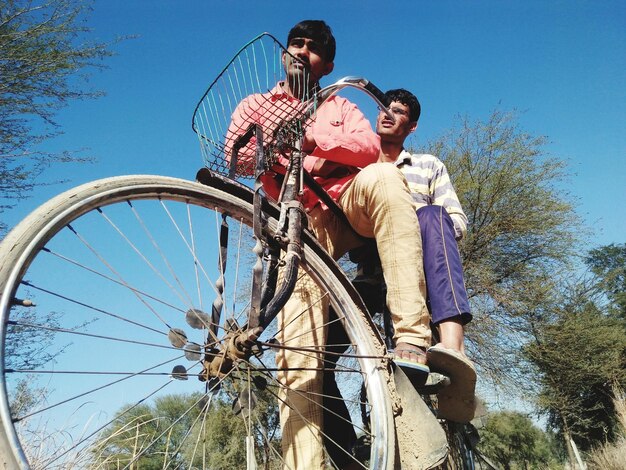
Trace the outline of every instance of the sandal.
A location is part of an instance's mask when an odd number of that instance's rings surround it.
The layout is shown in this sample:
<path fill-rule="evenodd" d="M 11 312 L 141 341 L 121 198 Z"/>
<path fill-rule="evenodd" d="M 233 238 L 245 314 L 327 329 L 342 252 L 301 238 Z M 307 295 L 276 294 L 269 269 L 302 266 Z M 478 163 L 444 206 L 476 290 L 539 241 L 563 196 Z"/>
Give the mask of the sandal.
<path fill-rule="evenodd" d="M 476 405 L 475 390 L 477 376 L 475 367 L 465 355 L 457 351 L 439 346 L 434 346 L 428 349 L 427 355 L 429 363 L 434 370 L 445 374 L 450 378 L 451 384 L 438 392 L 438 417 L 452 421 L 462 423 L 470 422 L 474 417 Z"/>
<path fill-rule="evenodd" d="M 422 348 L 416 349 L 400 348 L 394 350 L 394 358 L 393 360 L 394 364 L 401 368 L 406 375 L 412 380 L 418 379 L 425 382 L 430 372 L 430 368 L 427 365 L 411 359 L 396 357 L 395 352 L 407 352 L 418 357 L 426 357 L 426 351 Z"/>

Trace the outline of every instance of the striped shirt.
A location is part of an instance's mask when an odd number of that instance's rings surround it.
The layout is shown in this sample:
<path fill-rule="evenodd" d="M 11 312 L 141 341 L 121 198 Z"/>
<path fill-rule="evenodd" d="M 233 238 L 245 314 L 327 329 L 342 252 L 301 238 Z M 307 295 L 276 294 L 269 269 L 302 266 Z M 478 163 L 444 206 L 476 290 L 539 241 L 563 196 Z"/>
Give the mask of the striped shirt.
<path fill-rule="evenodd" d="M 427 154 L 412 154 L 407 151 L 403 150 L 394 164 L 403 172 L 406 179 L 417 209 L 427 205 L 436 205 L 443 206 L 451 217 L 454 224 L 456 240 L 460 240 L 466 233 L 468 220 L 462 208 L 451 182 L 445 164 L 434 156 Z"/>

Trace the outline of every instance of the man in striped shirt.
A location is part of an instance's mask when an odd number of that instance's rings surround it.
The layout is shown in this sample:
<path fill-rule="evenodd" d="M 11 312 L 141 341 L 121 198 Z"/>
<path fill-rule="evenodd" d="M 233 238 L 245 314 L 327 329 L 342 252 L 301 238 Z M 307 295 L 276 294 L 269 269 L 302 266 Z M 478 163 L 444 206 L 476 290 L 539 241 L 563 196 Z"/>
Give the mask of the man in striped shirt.
<path fill-rule="evenodd" d="M 396 165 L 405 176 L 416 208 L 422 238 L 424 265 L 428 296 L 428 303 L 433 323 L 439 331 L 440 342 L 428 349 L 426 359 L 431 370 L 443 372 L 450 376 L 452 384 L 439 394 L 440 415 L 455 421 L 464 422 L 472 419 L 475 407 L 474 391 L 476 380 L 475 368 L 464 352 L 464 325 L 471 320 L 470 310 L 457 243 L 466 233 L 468 219 L 463 211 L 444 164 L 434 156 L 426 154 L 413 154 L 404 149 L 405 139 L 416 130 L 421 108 L 417 98 L 407 90 L 397 89 L 386 92 L 389 108 L 395 118 L 394 122 L 381 112 L 377 120 L 377 132 L 381 139 L 381 153 L 379 161 Z"/>

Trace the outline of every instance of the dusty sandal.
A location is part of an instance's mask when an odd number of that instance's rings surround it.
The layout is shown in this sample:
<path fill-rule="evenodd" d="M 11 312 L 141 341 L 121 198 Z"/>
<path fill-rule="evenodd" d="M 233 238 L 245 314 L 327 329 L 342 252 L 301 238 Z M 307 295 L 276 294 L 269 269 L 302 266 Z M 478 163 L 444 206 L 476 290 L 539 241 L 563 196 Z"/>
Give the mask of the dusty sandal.
<path fill-rule="evenodd" d="M 416 357 L 426 357 L 426 352 L 421 349 L 416 350 L 405 348 L 398 348 L 394 350 L 394 357 L 393 362 L 402 369 L 405 374 L 411 379 L 420 379 L 426 380 L 430 372 L 429 367 L 425 364 L 420 363 L 416 360 L 412 360 L 410 359 L 397 357 L 395 353 L 402 352 L 407 352 Z"/>
<path fill-rule="evenodd" d="M 433 345 L 427 352 L 428 361 L 434 371 L 441 372 L 450 377 L 451 384 L 438 393 L 439 409 L 438 417 L 461 423 L 470 422 L 474 416 L 476 405 L 475 397 L 476 375 L 475 367 L 466 356 L 457 351 Z"/>

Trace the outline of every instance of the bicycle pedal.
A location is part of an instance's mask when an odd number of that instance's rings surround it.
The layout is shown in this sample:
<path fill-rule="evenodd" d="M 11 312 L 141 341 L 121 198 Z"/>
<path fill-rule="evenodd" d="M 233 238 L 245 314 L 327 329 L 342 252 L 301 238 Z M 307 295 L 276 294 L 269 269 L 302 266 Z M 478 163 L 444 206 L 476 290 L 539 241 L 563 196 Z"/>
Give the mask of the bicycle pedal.
<path fill-rule="evenodd" d="M 445 387 L 449 386 L 451 382 L 449 377 L 445 375 L 435 372 L 431 372 L 428 377 L 424 385 L 417 387 L 417 391 L 421 394 L 425 394 L 430 395 L 436 394 Z"/>

